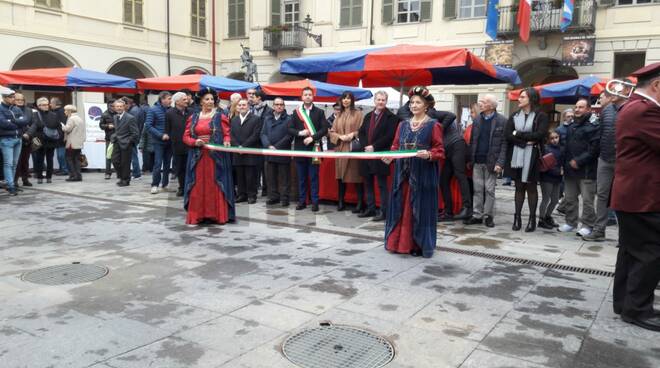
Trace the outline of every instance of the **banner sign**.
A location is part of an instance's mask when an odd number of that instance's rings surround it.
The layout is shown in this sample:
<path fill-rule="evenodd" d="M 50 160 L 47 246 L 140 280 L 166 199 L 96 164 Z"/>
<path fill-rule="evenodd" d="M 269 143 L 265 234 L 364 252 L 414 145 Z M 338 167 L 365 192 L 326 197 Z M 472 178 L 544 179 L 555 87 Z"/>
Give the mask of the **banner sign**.
<path fill-rule="evenodd" d="M 594 65 L 595 45 L 596 38 L 592 35 L 588 36 L 579 36 L 563 37 L 562 42 L 562 64 L 566 66 L 589 66 Z"/>
<path fill-rule="evenodd" d="M 492 41 L 486 42 L 485 55 L 485 60 L 490 63 L 499 66 L 511 68 L 513 65 L 513 56 L 514 40 L 503 40 L 501 41 Z"/>
<path fill-rule="evenodd" d="M 101 117 L 103 113 L 107 108 L 107 104 L 101 103 L 84 103 L 84 118 L 86 126 L 86 142 L 105 142 L 105 132 L 99 128 L 99 124 Z"/>

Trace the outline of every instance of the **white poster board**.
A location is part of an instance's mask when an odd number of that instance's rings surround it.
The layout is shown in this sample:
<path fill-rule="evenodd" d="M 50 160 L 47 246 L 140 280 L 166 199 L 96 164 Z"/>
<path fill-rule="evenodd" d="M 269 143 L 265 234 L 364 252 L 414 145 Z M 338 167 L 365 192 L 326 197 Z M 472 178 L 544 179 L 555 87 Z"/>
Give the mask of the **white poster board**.
<path fill-rule="evenodd" d="M 84 115 L 86 127 L 86 141 L 82 151 L 86 156 L 89 164 L 88 169 L 103 169 L 106 167 L 105 148 L 105 132 L 99 128 L 99 124 L 102 114 L 107 109 L 107 105 L 103 103 L 84 103 Z"/>

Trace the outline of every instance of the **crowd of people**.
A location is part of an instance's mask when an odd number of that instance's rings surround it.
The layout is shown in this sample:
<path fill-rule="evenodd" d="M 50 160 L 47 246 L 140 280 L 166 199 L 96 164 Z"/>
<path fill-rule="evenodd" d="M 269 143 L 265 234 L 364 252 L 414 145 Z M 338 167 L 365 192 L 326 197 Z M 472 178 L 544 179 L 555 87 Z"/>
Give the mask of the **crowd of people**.
<path fill-rule="evenodd" d="M 196 97 L 189 91 L 161 92 L 154 106 L 138 105 L 128 96 L 111 101 L 98 126 L 105 131 L 108 158 L 104 178 L 111 180 L 113 165 L 119 187 L 127 186 L 145 171 L 152 171 L 151 195 L 169 190 L 170 170 L 178 181 L 177 196 L 182 196 L 188 224 L 235 222 L 235 203 L 256 204 L 260 187 L 270 206 L 288 207 L 295 197 L 297 210 L 319 211 L 319 157 L 291 155 L 291 151 L 320 152 L 330 148 L 338 152 L 381 152 L 405 150 L 415 155 L 391 159 L 384 155 L 380 158 L 341 157 L 334 160 L 338 192 L 337 211 L 347 210 L 345 196 L 349 185 L 355 188 L 358 200 L 352 212 L 362 218 L 385 222 L 385 248 L 391 252 L 431 257 L 436 247 L 437 222 L 460 221 L 467 225 L 495 226 L 496 181 L 499 175 L 515 183 L 513 231 L 522 230 L 524 203 L 529 207 L 525 233 L 541 228 L 576 234 L 586 241 L 603 241 L 614 208 L 619 222 L 619 248 L 614 285 L 614 309 L 627 321 L 652 330 L 660 330 L 660 319 L 653 311 L 653 292 L 660 279 L 660 101 L 660 62 L 634 73 L 639 78 L 634 94 L 626 84 L 616 93 L 605 91 L 599 98 L 600 112 L 596 115 L 589 98 L 579 98 L 572 109 L 564 110 L 559 127 L 553 127 L 540 105 L 540 94 L 532 87 L 521 91 L 517 109 L 507 118 L 498 112 L 498 99 L 489 93 L 480 97 L 472 112 L 472 124 L 463 129 L 452 112 L 435 110 L 435 99 L 424 85 L 409 89 L 410 100 L 395 113 L 386 108 L 387 92 L 375 92 L 373 111 L 363 115 L 350 91 L 341 94 L 330 118 L 315 104 L 312 88 L 301 90 L 301 104 L 289 115 L 282 98 L 275 98 L 269 107 L 261 90 L 231 95 L 229 107 L 220 107 L 218 94 L 210 89 L 201 90 Z M 11 90 L 3 92 L 0 107 L 0 138 L 5 186 L 11 195 L 18 195 L 18 177 L 24 186 L 30 186 L 28 164 L 31 155 L 38 184 L 52 182 L 54 156 L 59 160 L 60 174 L 69 176 L 68 181 L 81 181 L 81 150 L 85 137 L 85 125 L 72 104 L 62 107 L 59 99 L 38 98 L 35 110 L 26 106 L 24 96 Z M 460 210 L 453 207 L 451 183 L 456 181 L 462 200 Z M 556 205 L 566 220 L 560 227 L 553 217 Z M 242 148 L 266 149 L 263 155 L 241 152 Z M 239 147 L 233 154 L 215 147 Z M 139 166 L 138 151 L 142 152 L 143 167 Z M 297 190 L 292 191 L 293 177 L 297 182 Z"/>

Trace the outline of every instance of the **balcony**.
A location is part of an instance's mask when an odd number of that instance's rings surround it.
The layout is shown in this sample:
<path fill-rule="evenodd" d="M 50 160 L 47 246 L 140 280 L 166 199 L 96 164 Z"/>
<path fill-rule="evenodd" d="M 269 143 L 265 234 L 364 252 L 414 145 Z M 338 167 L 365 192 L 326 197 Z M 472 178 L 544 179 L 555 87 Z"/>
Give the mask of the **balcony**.
<path fill-rule="evenodd" d="M 306 45 L 306 40 L 307 36 L 304 30 L 298 27 L 282 26 L 271 26 L 271 27 L 264 29 L 264 41 L 263 39 L 264 50 L 274 52 L 282 50 L 297 50 L 299 51 L 304 49 Z"/>
<path fill-rule="evenodd" d="M 542 1 L 532 1 L 531 28 L 531 34 L 537 34 L 561 32 L 562 6 L 564 1 L 542 0 Z M 575 6 L 573 16 L 573 21 L 566 31 L 566 33 L 584 32 L 593 32 L 595 29 L 596 0 L 575 0 Z M 498 28 L 498 36 L 511 36 L 519 33 L 519 28 L 516 22 L 518 9 L 518 5 L 508 6 L 500 7 L 500 18 Z"/>

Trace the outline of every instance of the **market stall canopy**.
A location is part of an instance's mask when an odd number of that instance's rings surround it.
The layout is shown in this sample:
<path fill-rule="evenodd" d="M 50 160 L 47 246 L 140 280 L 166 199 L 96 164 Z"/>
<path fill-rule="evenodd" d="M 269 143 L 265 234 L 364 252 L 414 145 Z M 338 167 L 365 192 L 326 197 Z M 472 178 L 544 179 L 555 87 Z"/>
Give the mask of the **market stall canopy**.
<path fill-rule="evenodd" d="M 353 93 L 356 101 L 373 97 L 372 92 L 367 89 L 342 85 L 331 84 L 307 79 L 303 80 L 266 84 L 261 86 L 262 91 L 267 95 L 271 97 L 295 98 L 299 100 L 303 88 L 307 87 L 311 87 L 314 92 L 315 101 L 330 102 L 334 102 L 345 91 L 349 91 Z"/>
<path fill-rule="evenodd" d="M 592 76 L 536 86 L 532 87 L 538 91 L 543 103 L 574 103 L 580 97 L 584 97 L 597 96 L 604 91 L 607 80 L 599 77 Z M 518 89 L 509 92 L 509 99 L 513 101 L 517 101 L 522 89 Z"/>
<path fill-rule="evenodd" d="M 251 88 L 258 88 L 259 84 L 217 76 L 194 74 L 190 75 L 185 75 L 137 79 L 137 85 L 139 90 L 174 91 L 184 89 L 188 89 L 192 91 L 198 91 L 207 87 L 219 92 L 242 92 Z"/>
<path fill-rule="evenodd" d="M 501 83 L 520 84 L 521 80 L 515 70 L 495 66 L 478 57 L 465 48 L 452 48 L 422 45 L 413 45 L 404 44 L 388 47 L 335 53 L 317 56 L 287 59 L 282 62 L 280 72 L 284 74 L 300 75 L 305 77 L 330 83 L 357 86 L 361 82 L 363 87 L 393 87 L 402 89 L 416 85 L 449 85 L 453 84 L 464 85 L 488 83 Z"/>
<path fill-rule="evenodd" d="M 136 85 L 135 80 L 115 75 L 93 71 L 75 67 L 67 67 L 63 68 L 51 68 L 5 71 L 0 72 L 0 83 L 19 87 L 24 89 L 28 89 L 40 87 L 50 87 L 97 92 L 135 92 Z"/>

